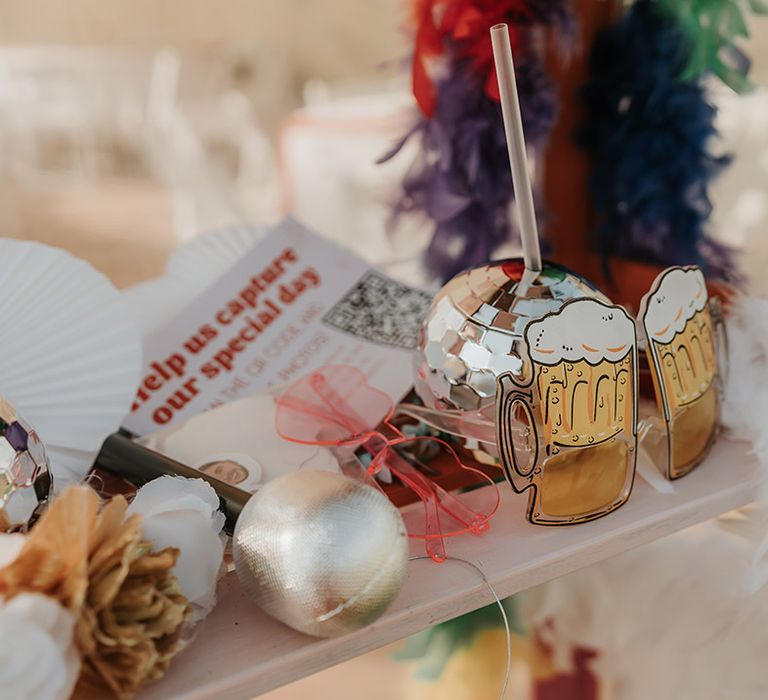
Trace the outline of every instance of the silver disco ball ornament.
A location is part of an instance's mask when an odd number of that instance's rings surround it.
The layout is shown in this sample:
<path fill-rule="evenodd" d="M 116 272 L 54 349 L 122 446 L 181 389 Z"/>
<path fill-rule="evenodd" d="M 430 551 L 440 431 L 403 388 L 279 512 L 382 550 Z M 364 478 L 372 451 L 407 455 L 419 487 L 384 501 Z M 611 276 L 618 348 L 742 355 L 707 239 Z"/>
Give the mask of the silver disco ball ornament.
<path fill-rule="evenodd" d="M 14 407 L 0 397 L 0 532 L 26 530 L 48 500 L 52 486 L 52 478 L 45 449 L 35 430 L 18 415 Z"/>
<path fill-rule="evenodd" d="M 524 381 L 527 365 L 522 344 L 525 327 L 532 320 L 559 309 L 566 301 L 581 297 L 591 297 L 606 301 L 606 297 L 589 282 L 566 268 L 546 261 L 541 272 L 527 271 L 521 258 L 494 262 L 462 272 L 447 283 L 436 296 L 426 316 L 420 331 L 416 359 L 416 391 L 427 407 L 446 410 L 482 411 L 494 405 L 497 375 L 510 371 Z"/>
<path fill-rule="evenodd" d="M 407 566 L 408 546 L 406 530 L 400 513 L 383 493 L 373 487 L 340 474 L 302 469 L 270 481 L 251 497 L 238 518 L 233 538 L 233 555 L 237 574 L 244 588 L 264 611 L 296 630 L 318 637 L 330 637 L 354 631 L 368 625 L 381 615 L 400 590 Z"/>

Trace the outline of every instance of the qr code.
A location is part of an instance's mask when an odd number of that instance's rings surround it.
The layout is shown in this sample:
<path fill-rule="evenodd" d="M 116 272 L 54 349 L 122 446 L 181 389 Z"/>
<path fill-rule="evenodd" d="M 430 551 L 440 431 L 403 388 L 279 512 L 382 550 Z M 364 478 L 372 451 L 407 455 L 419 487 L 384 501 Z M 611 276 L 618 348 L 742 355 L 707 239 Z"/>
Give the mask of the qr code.
<path fill-rule="evenodd" d="M 415 289 L 392 279 L 371 269 L 358 281 L 322 319 L 325 323 L 343 331 L 376 343 L 390 345 L 407 349 L 415 348 L 421 323 L 431 302 L 431 295 L 421 290 Z"/>

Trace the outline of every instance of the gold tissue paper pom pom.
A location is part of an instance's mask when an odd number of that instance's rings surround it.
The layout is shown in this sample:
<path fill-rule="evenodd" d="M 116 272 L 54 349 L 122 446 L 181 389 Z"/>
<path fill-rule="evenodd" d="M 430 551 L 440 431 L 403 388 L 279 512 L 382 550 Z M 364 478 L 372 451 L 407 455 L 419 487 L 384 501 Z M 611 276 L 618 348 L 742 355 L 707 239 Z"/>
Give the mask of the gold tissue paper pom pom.
<path fill-rule="evenodd" d="M 141 538 L 141 516 L 125 517 L 128 503 L 120 496 L 113 498 L 99 511 L 100 499 L 91 488 L 73 485 L 58 497 L 33 529 L 17 559 L 0 571 L 0 591 L 7 598 L 24 591 L 35 591 L 52 596 L 78 616 L 75 638 L 83 660 L 82 681 L 104 683 L 121 699 L 135 694 L 144 682 L 157 679 L 163 675 L 178 648 L 180 633 L 189 613 L 188 601 L 182 594 L 173 570 L 179 551 L 170 547 L 154 553 L 151 544 Z"/>
<path fill-rule="evenodd" d="M 16 559 L 0 571 L 0 594 L 8 598 L 23 592 L 35 592 L 55 598 L 61 605 L 77 615 L 84 602 L 88 586 L 88 561 L 89 547 L 101 501 L 92 489 L 82 486 L 74 486 L 67 489 L 53 501 L 27 536 L 24 545 Z"/>
<path fill-rule="evenodd" d="M 119 497 L 112 500 L 101 513 L 96 526 L 97 539 L 92 546 L 88 568 L 89 585 L 85 603 L 76 627 L 76 641 L 83 655 L 84 673 L 102 680 L 121 698 L 133 696 L 144 682 L 160 678 L 168 668 L 171 659 L 178 647 L 180 632 L 188 614 L 188 604 L 172 571 L 178 556 L 178 550 L 169 548 L 153 553 L 151 544 L 141 538 L 141 516 L 133 516 L 123 521 L 127 504 L 123 498 Z"/>

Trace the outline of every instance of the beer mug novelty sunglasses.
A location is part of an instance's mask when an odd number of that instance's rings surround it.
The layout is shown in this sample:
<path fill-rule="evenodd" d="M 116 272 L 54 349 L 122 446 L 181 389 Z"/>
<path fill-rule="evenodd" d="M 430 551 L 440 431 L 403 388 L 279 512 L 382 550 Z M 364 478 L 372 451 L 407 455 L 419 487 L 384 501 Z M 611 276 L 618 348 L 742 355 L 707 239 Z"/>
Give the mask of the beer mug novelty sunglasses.
<path fill-rule="evenodd" d="M 523 377 L 507 373 L 497 378 L 496 443 L 507 478 L 517 493 L 529 490 L 528 519 L 535 524 L 564 525 L 589 521 L 606 515 L 627 502 L 632 488 L 639 444 L 668 479 L 681 478 L 702 462 L 717 435 L 728 341 L 719 305 L 708 297 L 704 278 L 698 267 L 673 267 L 660 274 L 642 301 L 637 327 L 642 335 L 656 399 L 656 411 L 638 419 L 638 347 L 636 325 L 623 308 L 588 298 L 571 300 L 556 311 L 529 323 L 524 332 L 524 346 L 529 358 Z"/>

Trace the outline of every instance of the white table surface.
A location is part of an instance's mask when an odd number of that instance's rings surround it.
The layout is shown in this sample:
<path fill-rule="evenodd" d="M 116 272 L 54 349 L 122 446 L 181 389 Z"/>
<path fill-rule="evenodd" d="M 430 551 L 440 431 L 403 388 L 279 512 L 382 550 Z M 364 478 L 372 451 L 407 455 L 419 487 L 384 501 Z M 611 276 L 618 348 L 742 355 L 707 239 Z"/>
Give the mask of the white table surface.
<path fill-rule="evenodd" d="M 364 630 L 337 639 L 314 639 L 294 631 L 262 613 L 246 596 L 232 572 L 219 583 L 219 604 L 199 628 L 197 639 L 176 657 L 166 677 L 140 694 L 139 700 L 202 699 L 243 700 L 296 680 L 491 602 L 491 595 L 474 570 L 454 561 L 439 565 L 429 561 L 412 561 L 401 593 L 382 618 Z M 506 484 L 500 484 L 503 499 L 490 531 L 481 537 L 465 536 L 449 541 L 448 554 L 471 561 L 480 567 L 502 598 L 752 502 L 762 472 L 746 444 L 720 439 L 704 464 L 685 478 L 675 482 L 675 493 L 660 494 L 638 477 L 630 502 L 614 513 L 593 523 L 557 528 L 530 525 L 524 518 L 527 495 L 515 495 Z M 423 547 L 414 540 L 411 554 L 423 554 Z"/>

